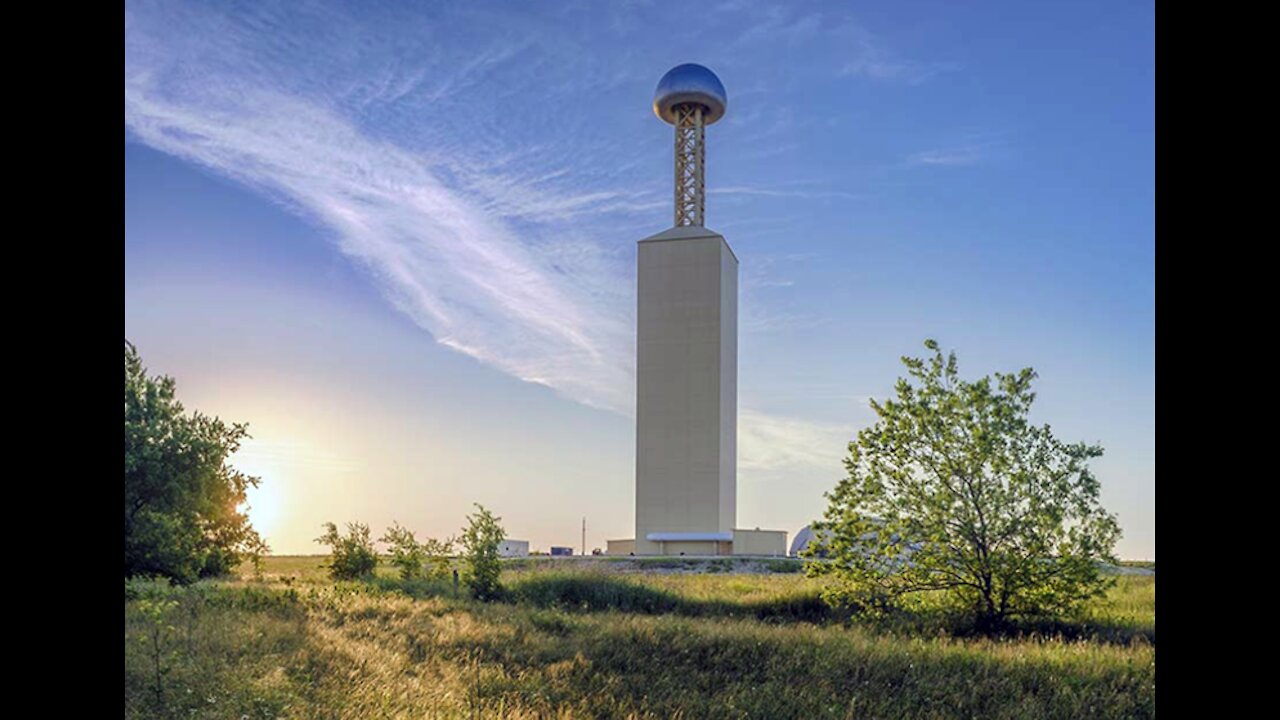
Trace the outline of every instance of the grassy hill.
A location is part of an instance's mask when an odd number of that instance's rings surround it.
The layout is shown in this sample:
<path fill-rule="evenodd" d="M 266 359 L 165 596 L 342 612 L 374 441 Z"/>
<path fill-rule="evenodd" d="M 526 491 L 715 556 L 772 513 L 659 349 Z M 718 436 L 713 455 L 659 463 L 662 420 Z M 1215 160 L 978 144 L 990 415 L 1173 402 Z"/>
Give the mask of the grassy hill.
<path fill-rule="evenodd" d="M 683 559 L 675 568 L 611 562 L 509 562 L 506 601 L 482 605 L 454 593 L 451 582 L 400 582 L 383 567 L 374 582 L 334 584 L 325 577 L 319 557 L 269 558 L 257 580 L 246 567 L 242 578 L 174 589 L 158 583 L 126 583 L 126 717 L 387 718 L 984 718 L 1149 717 L 1154 715 L 1155 576 L 1121 576 L 1112 592 L 1071 625 L 1035 626 L 1001 639 L 966 637 L 926 606 L 905 617 L 873 622 L 833 612 L 819 601 L 817 582 L 783 568 L 752 575 L 720 569 L 694 573 Z"/>

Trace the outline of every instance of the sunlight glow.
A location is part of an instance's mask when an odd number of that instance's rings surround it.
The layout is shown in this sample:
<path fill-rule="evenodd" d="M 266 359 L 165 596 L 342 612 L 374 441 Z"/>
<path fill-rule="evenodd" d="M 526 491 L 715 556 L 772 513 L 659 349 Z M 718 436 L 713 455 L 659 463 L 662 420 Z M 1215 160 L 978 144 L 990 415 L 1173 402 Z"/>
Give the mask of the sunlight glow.
<path fill-rule="evenodd" d="M 258 487 L 250 487 L 246 493 L 249 518 L 252 525 L 270 546 L 270 537 L 275 530 L 280 518 L 283 499 L 278 476 L 260 476 L 261 481 Z"/>

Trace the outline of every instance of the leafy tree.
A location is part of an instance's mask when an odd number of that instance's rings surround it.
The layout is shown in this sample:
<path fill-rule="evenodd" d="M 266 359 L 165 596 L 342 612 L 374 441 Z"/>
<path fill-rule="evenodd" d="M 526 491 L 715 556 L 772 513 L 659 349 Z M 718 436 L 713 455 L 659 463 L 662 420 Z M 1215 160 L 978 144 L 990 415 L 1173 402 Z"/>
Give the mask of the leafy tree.
<path fill-rule="evenodd" d="M 393 522 L 393 526 L 386 531 L 380 541 L 389 544 L 391 552 L 391 564 L 399 569 L 401 578 L 407 580 L 422 577 L 425 557 L 425 547 L 418 542 L 413 532 L 401 526 L 397 522 Z"/>
<path fill-rule="evenodd" d="M 496 517 L 481 505 L 475 504 L 478 510 L 475 514 L 467 516 L 468 525 L 463 531 L 460 542 L 463 548 L 465 561 L 463 579 L 476 599 L 487 600 L 497 598 L 501 591 L 499 580 L 501 570 L 498 552 L 500 543 L 505 539 L 505 532 L 500 523 L 501 518 Z"/>
<path fill-rule="evenodd" d="M 431 538 L 427 538 L 422 544 L 422 548 L 427 561 L 427 575 L 434 579 L 444 579 L 450 575 L 452 567 L 452 556 L 454 552 L 455 538 L 449 538 L 442 541 Z"/>
<path fill-rule="evenodd" d="M 391 551 L 391 564 L 399 568 L 402 579 L 412 579 L 426 576 L 435 579 L 447 577 L 451 569 L 451 558 L 454 542 L 452 538 L 442 541 L 431 538 L 419 542 L 413 532 L 401 526 L 396 522 L 386 532 L 380 541 L 389 544 Z"/>
<path fill-rule="evenodd" d="M 185 415 L 183 406 L 175 398 L 175 381 L 169 376 L 149 377 L 135 346 L 125 340 L 124 465 L 124 576 L 163 576 L 182 583 L 231 571 L 247 552 L 265 550 L 265 545 L 238 507 L 245 502 L 247 488 L 257 486 L 259 480 L 235 470 L 226 462 L 248 435 L 246 424 L 228 424 L 197 412 Z"/>
<path fill-rule="evenodd" d="M 255 536 L 247 544 L 245 550 L 245 554 L 252 565 L 255 579 L 262 580 L 263 560 L 269 551 L 269 547 L 260 538 Z"/>
<path fill-rule="evenodd" d="M 1086 464 L 1103 453 L 1100 445 L 1066 444 L 1053 437 L 1048 425 L 1034 426 L 1026 418 L 1035 396 L 1031 391 L 1032 369 L 970 381 L 960 380 L 954 352 L 945 357 L 933 339 L 924 343 L 935 354 L 929 359 L 901 358 L 918 385 L 898 379 L 895 400 L 871 404 L 879 419 L 848 445 L 847 476 L 826 496 L 831 502 L 815 532 L 831 531 L 826 546 L 830 562 L 808 562 L 808 573 L 832 579 L 824 594 L 830 602 L 886 609 L 913 593 L 940 591 L 967 610 L 979 628 L 992 629 L 1015 617 L 1068 614 L 1088 598 L 1102 594 L 1112 581 L 1101 574 L 1100 562 L 1115 562 L 1112 551 L 1120 532 L 1116 519 L 1099 505 L 1099 483 Z"/>
<path fill-rule="evenodd" d="M 326 532 L 315 542 L 331 546 L 331 559 L 327 567 L 332 578 L 336 580 L 350 580 L 364 578 L 372 575 L 376 569 L 378 560 L 376 555 L 368 526 L 361 523 L 347 523 L 348 532 L 345 537 L 340 535 L 336 524 L 327 521 L 324 525 Z"/>

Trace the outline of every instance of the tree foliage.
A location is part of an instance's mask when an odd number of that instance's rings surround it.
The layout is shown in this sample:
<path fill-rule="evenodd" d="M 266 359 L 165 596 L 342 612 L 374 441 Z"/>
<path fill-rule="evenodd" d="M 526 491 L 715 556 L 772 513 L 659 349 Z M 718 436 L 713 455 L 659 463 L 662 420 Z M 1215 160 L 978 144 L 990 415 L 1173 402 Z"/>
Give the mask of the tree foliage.
<path fill-rule="evenodd" d="M 249 553 L 265 551 L 265 544 L 251 526 L 247 514 L 237 509 L 245 502 L 247 488 L 257 486 L 259 480 L 236 470 L 226 462 L 247 436 L 247 424 L 229 424 L 197 412 L 187 414 L 175 397 L 175 381 L 169 376 L 149 376 L 134 345 L 125 340 L 124 534 L 125 576 L 162 576 L 185 584 L 202 577 L 228 573 Z"/>
<path fill-rule="evenodd" d="M 388 545 L 391 553 L 391 565 L 397 568 L 402 579 L 408 580 L 422 577 L 425 554 L 424 548 L 417 540 L 413 532 L 403 527 L 397 522 L 393 522 L 393 526 L 387 529 L 380 541 Z"/>
<path fill-rule="evenodd" d="M 421 544 L 426 560 L 425 572 L 428 578 L 437 579 L 444 579 L 450 575 L 452 568 L 452 557 L 456 540 L 452 537 L 441 541 L 434 538 L 428 538 Z"/>
<path fill-rule="evenodd" d="M 331 556 L 327 567 L 331 577 L 336 580 L 350 580 L 370 577 L 376 569 L 378 560 L 368 526 L 361 523 L 347 523 L 347 536 L 340 535 L 336 524 L 332 522 L 325 522 L 326 532 L 315 541 L 330 546 Z"/>
<path fill-rule="evenodd" d="M 442 541 L 432 538 L 419 542 L 413 532 L 403 527 L 397 522 L 393 522 L 393 526 L 387 529 L 380 541 L 388 545 L 391 553 L 391 564 L 398 568 L 401 578 L 407 580 L 425 577 L 439 579 L 447 577 L 451 571 L 450 557 L 453 551 L 454 540 L 450 538 Z"/>
<path fill-rule="evenodd" d="M 885 609 L 914 593 L 940 591 L 971 613 L 980 627 L 995 627 L 1016 616 L 1051 616 L 1069 613 L 1085 600 L 1101 594 L 1112 582 L 1101 573 L 1100 562 L 1115 562 L 1112 551 L 1120 532 L 1116 519 L 1099 505 L 1099 483 L 1086 464 L 1103 453 L 1099 445 L 1063 443 L 1054 437 L 1049 427 L 1030 424 L 1032 369 L 969 381 L 960 379 L 954 352 L 944 357 L 935 340 L 924 343 L 934 354 L 930 359 L 901 358 L 915 384 L 901 377 L 896 384 L 896 400 L 871 403 L 879 421 L 859 432 L 844 463 L 849 475 L 826 495 L 831 503 L 814 531 L 831 531 L 826 546 L 830 562 L 808 562 L 809 574 L 829 577 L 827 600 Z"/>
<path fill-rule="evenodd" d="M 477 512 L 467 516 L 468 526 L 464 529 L 460 540 L 464 553 L 464 566 L 463 579 L 475 598 L 484 600 L 497 598 L 501 591 L 499 580 L 501 570 L 498 552 L 500 544 L 505 538 L 505 532 L 500 523 L 501 518 L 495 516 L 481 505 L 476 503 Z"/>

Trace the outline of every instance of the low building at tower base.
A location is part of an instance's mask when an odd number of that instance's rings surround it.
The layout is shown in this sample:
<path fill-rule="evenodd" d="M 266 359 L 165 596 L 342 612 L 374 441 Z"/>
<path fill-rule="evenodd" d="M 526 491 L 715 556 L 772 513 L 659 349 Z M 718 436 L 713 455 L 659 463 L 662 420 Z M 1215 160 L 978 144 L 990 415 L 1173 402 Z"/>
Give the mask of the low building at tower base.
<path fill-rule="evenodd" d="M 612 556 L 644 555 L 649 556 L 752 556 L 785 557 L 787 553 L 787 532 L 780 530 L 764 530 L 756 529 L 738 529 L 725 533 L 649 533 L 644 547 L 657 549 L 637 553 L 635 539 L 608 540 L 606 554 Z"/>

